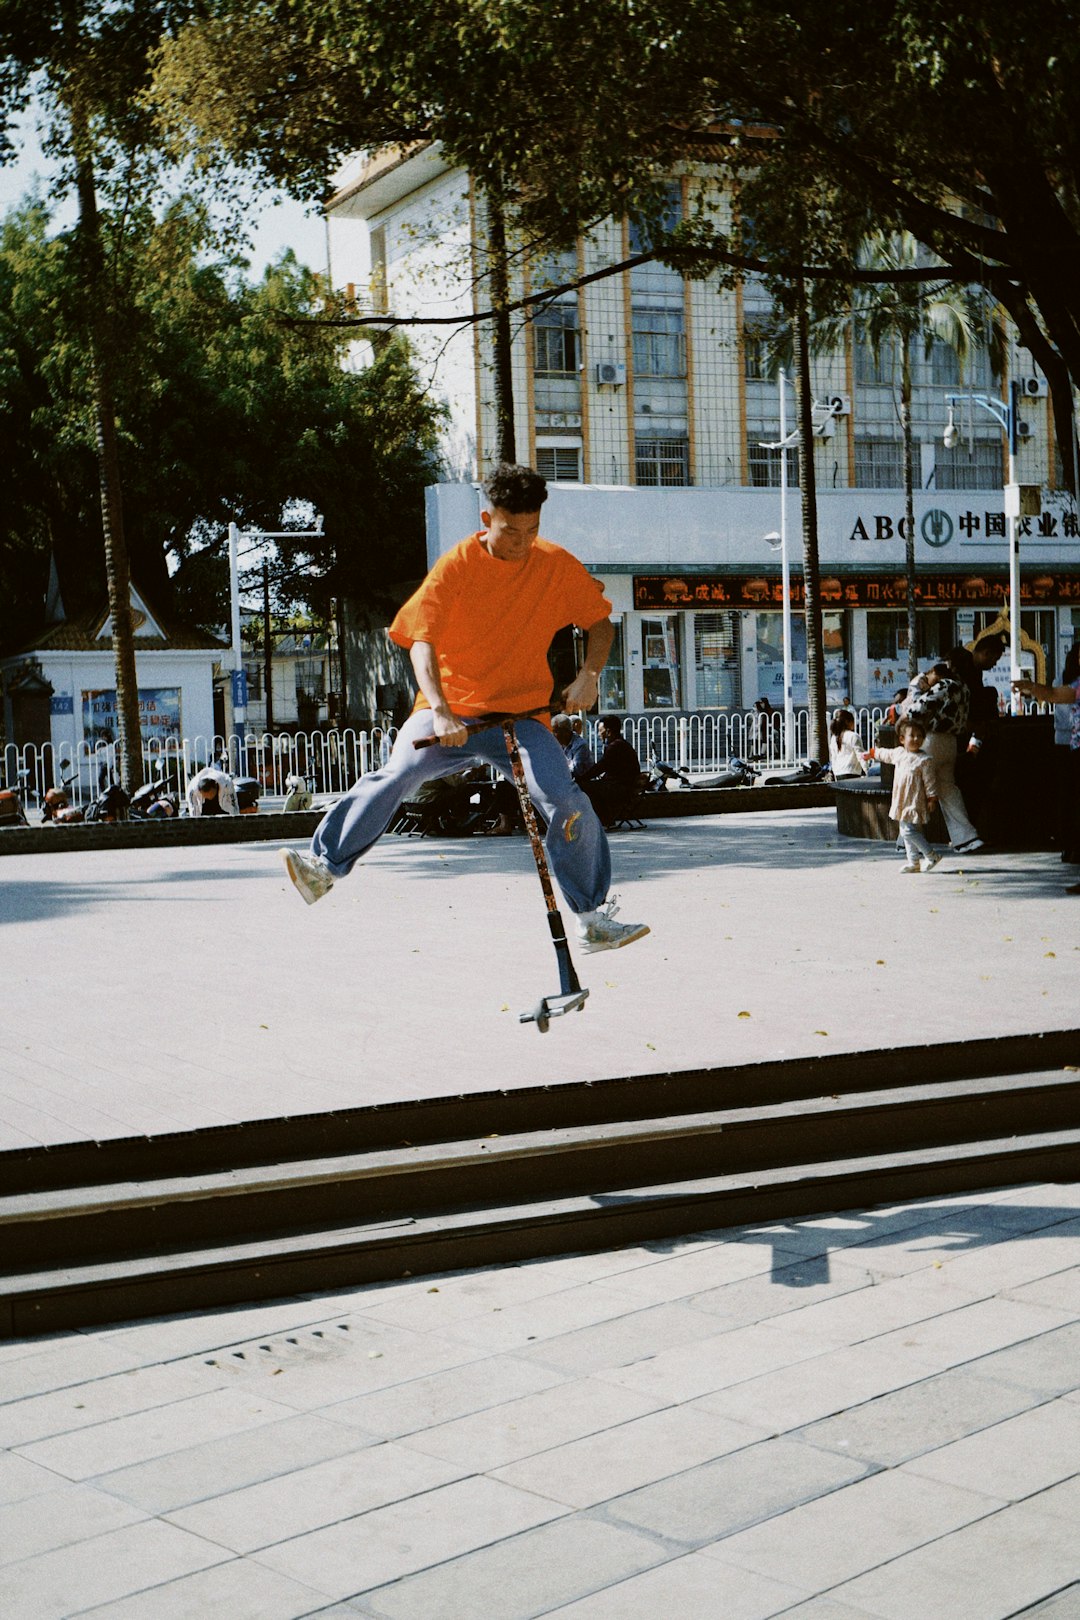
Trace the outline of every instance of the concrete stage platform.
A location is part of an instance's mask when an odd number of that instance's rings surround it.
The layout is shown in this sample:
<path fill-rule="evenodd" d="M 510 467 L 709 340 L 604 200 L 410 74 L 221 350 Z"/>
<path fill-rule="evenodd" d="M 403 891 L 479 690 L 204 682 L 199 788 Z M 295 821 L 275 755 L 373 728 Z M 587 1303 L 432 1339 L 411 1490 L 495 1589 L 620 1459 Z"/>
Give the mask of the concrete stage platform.
<path fill-rule="evenodd" d="M 577 959 L 591 996 L 583 1013 L 555 1021 L 545 1036 L 517 1018 L 559 982 L 529 848 L 523 839 L 383 840 L 361 868 L 312 909 L 299 902 L 268 844 L 92 850 L 10 856 L 0 864 L 0 953 L 5 1006 L 0 1033 L 0 1150 L 182 1131 L 383 1103 L 878 1048 L 1065 1029 L 1075 1025 L 1080 900 L 1063 894 L 1074 871 L 1044 852 L 945 859 L 933 875 L 902 876 L 892 847 L 838 839 L 831 807 L 662 821 L 612 839 L 623 918 L 649 922 L 652 936 L 622 951 Z"/>

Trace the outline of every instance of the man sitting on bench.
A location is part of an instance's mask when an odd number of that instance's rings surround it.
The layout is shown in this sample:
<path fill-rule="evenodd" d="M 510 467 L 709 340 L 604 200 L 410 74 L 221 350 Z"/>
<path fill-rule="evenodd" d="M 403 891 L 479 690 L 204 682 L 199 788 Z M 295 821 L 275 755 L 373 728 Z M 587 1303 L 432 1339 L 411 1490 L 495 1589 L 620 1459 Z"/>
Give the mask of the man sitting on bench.
<path fill-rule="evenodd" d="M 578 781 L 590 800 L 603 825 L 608 828 L 631 814 L 640 789 L 642 774 L 639 758 L 634 748 L 622 735 L 622 722 L 619 717 L 610 715 L 600 718 L 599 729 L 604 748 L 599 760 L 580 774 Z"/>

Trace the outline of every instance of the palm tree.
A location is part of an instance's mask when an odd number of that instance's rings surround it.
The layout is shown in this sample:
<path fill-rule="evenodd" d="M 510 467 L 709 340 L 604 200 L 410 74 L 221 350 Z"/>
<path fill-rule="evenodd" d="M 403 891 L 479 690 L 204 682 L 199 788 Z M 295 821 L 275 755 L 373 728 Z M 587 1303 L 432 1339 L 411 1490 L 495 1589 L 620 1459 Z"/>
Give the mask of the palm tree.
<path fill-rule="evenodd" d="M 901 281 L 858 285 L 853 289 L 849 308 L 841 314 L 831 314 L 814 321 L 813 342 L 816 353 L 841 347 L 851 322 L 877 362 L 890 354 L 900 356 L 896 407 L 902 435 L 905 506 L 905 547 L 909 678 L 917 674 L 916 589 L 914 504 L 914 439 L 912 423 L 912 360 L 916 345 L 921 342 L 927 359 L 939 341 L 955 352 L 962 370 L 981 343 L 989 346 L 991 365 L 996 376 L 1003 370 L 1003 341 L 995 303 L 984 290 L 944 281 L 937 283 Z M 888 272 L 911 270 L 927 262 L 917 240 L 907 231 L 894 234 L 875 232 L 865 238 L 858 257 L 861 267 Z"/>

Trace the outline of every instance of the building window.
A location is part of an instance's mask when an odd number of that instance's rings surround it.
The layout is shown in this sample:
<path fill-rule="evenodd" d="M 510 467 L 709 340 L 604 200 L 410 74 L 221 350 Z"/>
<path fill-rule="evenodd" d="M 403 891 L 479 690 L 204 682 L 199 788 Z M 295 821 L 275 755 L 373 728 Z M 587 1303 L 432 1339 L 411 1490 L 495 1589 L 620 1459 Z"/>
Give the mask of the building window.
<path fill-rule="evenodd" d="M 855 383 L 893 387 L 900 379 L 900 350 L 898 341 L 892 337 L 886 338 L 875 350 L 867 340 L 861 328 L 856 324 L 853 350 Z"/>
<path fill-rule="evenodd" d="M 576 304 L 551 306 L 535 317 L 533 323 L 534 345 L 534 370 L 537 377 L 577 375 L 578 370 L 578 337 Z"/>
<path fill-rule="evenodd" d="M 689 482 L 689 451 L 688 440 L 684 438 L 639 438 L 635 439 L 635 481 L 638 486 L 665 487 L 687 486 Z"/>
<path fill-rule="evenodd" d="M 977 439 L 969 443 L 962 443 L 949 450 L 939 443 L 935 451 L 935 485 L 938 490 L 979 491 L 1000 490 L 1004 478 L 1002 441 L 996 438 L 992 440 Z"/>
<path fill-rule="evenodd" d="M 762 429 L 748 444 L 748 472 L 749 482 L 752 487 L 779 487 L 781 471 L 780 450 L 766 447 L 757 441 L 760 436 L 774 430 Z M 790 488 L 797 488 L 799 483 L 798 452 L 795 447 L 789 447 L 784 453 L 787 457 L 787 481 Z"/>
<path fill-rule="evenodd" d="M 633 365 L 635 377 L 684 378 L 687 374 L 686 343 L 684 325 L 684 314 L 681 308 L 654 309 L 635 307 L 633 311 L 633 331 L 632 335 Z"/>
<path fill-rule="evenodd" d="M 854 460 L 855 484 L 856 488 L 885 489 L 903 488 L 904 483 L 904 465 L 903 444 L 901 440 L 856 436 L 854 443 Z"/>
<path fill-rule="evenodd" d="M 672 614 L 652 617 L 643 617 L 641 621 L 641 653 L 644 708 L 678 708 L 681 703 L 681 689 L 679 659 L 679 628 L 680 616 Z"/>
<path fill-rule="evenodd" d="M 538 447 L 536 451 L 536 470 L 548 481 L 581 482 L 581 451 L 579 447 L 554 446 Z"/>
<path fill-rule="evenodd" d="M 730 613 L 695 613 L 694 618 L 694 653 L 696 704 L 702 707 L 738 708 L 740 704 L 739 635 L 739 614 Z"/>
<path fill-rule="evenodd" d="M 669 182 L 664 188 L 664 193 L 657 222 L 661 233 L 671 233 L 679 223 L 682 215 L 681 186 L 676 182 Z M 655 243 L 655 237 L 649 226 L 642 222 L 632 222 L 629 226 L 628 234 L 630 254 L 634 256 L 651 251 Z"/>
<path fill-rule="evenodd" d="M 956 349 L 939 338 L 934 338 L 931 345 L 929 360 L 930 380 L 933 385 L 947 387 L 958 387 L 962 381 L 959 357 Z"/>
<path fill-rule="evenodd" d="M 775 382 L 778 368 L 772 352 L 774 345 L 774 334 L 770 323 L 763 320 L 748 320 L 744 326 L 743 340 L 744 374 L 747 381 Z"/>
<path fill-rule="evenodd" d="M 247 680 L 248 698 L 250 702 L 260 702 L 263 695 L 263 665 L 258 663 L 245 663 L 244 669 Z"/>

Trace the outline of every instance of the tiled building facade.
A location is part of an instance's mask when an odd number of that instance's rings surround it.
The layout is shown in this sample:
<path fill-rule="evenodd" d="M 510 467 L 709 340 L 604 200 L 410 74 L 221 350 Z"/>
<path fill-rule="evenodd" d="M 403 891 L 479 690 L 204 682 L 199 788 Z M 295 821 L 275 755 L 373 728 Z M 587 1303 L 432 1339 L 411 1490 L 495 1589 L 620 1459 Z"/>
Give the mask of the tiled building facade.
<path fill-rule="evenodd" d="M 514 319 L 513 392 L 518 459 L 536 465 L 553 484 L 544 531 L 570 546 L 604 580 L 622 627 L 602 701 L 611 708 L 686 712 L 749 707 L 759 695 L 782 696 L 778 554 L 780 384 L 767 363 L 772 309 L 765 286 L 751 277 L 730 289 L 649 263 L 585 283 Z M 433 557 L 478 524 L 475 484 L 495 457 L 496 427 L 491 321 L 472 319 L 489 308 L 483 203 L 466 177 L 430 148 L 382 157 L 343 175 L 329 210 L 334 281 L 355 284 L 380 309 L 437 322 L 408 329 L 422 375 L 447 408 L 446 483 L 430 493 L 429 551 Z M 907 671 L 902 469 L 895 354 L 875 355 L 853 329 L 839 348 L 812 361 L 818 427 L 815 449 L 829 703 L 887 700 Z M 970 642 L 1003 615 L 1009 561 L 1002 492 L 1007 467 L 1004 434 L 991 414 L 976 407 L 959 410 L 960 443 L 950 451 L 942 444 L 946 393 L 971 389 L 998 396 L 1007 383 L 992 377 L 984 346 L 961 368 L 954 352 L 941 343 L 913 353 L 920 651 L 924 663 L 957 640 Z M 1023 661 L 1052 676 L 1080 628 L 1080 541 L 1073 501 L 1059 493 L 1049 399 L 1029 354 L 1012 341 L 1007 372 L 1025 386 L 1017 478 L 1044 488 L 1042 516 L 1026 520 L 1022 548 Z M 645 246 L 623 222 L 608 221 L 565 255 L 512 258 L 512 298 L 593 275 L 640 253 Z M 792 564 L 796 701 L 805 693 L 801 599 L 800 503 L 795 452 L 788 450 L 787 530 Z M 691 179 L 672 187 L 672 210 L 692 206 Z"/>

